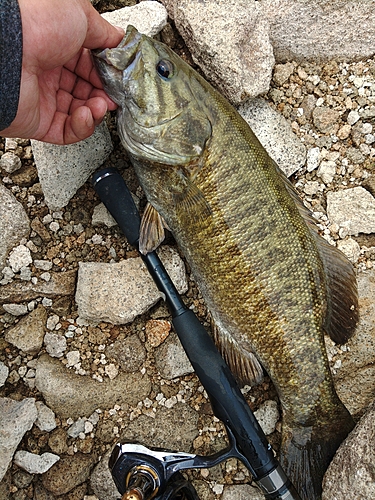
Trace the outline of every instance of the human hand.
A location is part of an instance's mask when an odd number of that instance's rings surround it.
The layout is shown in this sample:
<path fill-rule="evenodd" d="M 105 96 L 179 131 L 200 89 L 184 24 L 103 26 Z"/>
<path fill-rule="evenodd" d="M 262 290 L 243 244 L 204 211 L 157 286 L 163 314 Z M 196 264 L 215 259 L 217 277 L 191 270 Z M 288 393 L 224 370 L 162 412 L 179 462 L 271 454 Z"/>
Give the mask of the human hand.
<path fill-rule="evenodd" d="M 90 49 L 112 47 L 117 46 L 124 34 L 121 29 L 111 26 L 92 6 L 89 0 L 19 0 L 23 34 L 23 53 L 20 95 L 17 114 L 11 125 L 0 133 L 4 137 L 30 138 L 62 145 L 77 142 L 90 136 L 108 111 L 117 107 L 105 93 L 91 58 Z"/>

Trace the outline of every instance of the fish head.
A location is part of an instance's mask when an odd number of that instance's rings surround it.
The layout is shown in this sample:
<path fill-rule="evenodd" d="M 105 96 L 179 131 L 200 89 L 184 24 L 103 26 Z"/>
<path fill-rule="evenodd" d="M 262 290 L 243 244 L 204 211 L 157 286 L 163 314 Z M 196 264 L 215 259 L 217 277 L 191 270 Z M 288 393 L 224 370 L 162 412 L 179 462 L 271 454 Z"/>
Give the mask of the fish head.
<path fill-rule="evenodd" d="M 94 61 L 106 92 L 119 107 L 118 114 L 118 128 L 120 137 L 125 148 L 135 159 L 170 165 L 182 165 L 190 163 L 203 153 L 205 146 L 211 135 L 211 123 L 201 94 L 204 90 L 192 68 L 186 63 L 166 45 L 138 32 L 134 27 L 128 26 L 125 37 L 117 47 L 94 52 Z"/>

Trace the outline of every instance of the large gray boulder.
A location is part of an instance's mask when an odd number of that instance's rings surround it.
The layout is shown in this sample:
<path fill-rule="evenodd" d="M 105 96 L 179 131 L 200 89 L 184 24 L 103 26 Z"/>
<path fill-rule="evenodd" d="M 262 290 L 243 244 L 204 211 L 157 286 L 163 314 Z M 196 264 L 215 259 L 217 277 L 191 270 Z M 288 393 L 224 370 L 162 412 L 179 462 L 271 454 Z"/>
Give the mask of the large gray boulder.
<path fill-rule="evenodd" d="M 224 2 L 216 0 L 207 0 L 200 2 L 193 0 L 162 0 L 192 54 L 194 60 L 200 67 L 208 80 L 212 82 L 232 103 L 237 104 L 267 91 L 275 60 L 279 62 L 308 60 L 318 62 L 334 59 L 344 61 L 349 61 L 372 56 L 375 51 L 375 0 L 331 0 L 261 0 L 228 0 Z"/>

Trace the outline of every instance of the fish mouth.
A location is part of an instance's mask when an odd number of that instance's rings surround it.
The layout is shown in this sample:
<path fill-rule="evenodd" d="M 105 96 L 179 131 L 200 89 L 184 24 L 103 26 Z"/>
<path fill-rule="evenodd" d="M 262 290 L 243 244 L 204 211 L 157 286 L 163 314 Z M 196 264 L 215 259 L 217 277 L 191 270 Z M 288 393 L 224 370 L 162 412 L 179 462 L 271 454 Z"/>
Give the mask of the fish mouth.
<path fill-rule="evenodd" d="M 131 70 L 135 65 L 140 56 L 139 50 L 139 44 L 144 36 L 132 25 L 128 25 L 126 32 L 124 37 L 118 46 L 114 48 L 98 49 L 92 51 L 95 62 L 101 67 L 103 63 L 113 67 L 120 71 Z"/>

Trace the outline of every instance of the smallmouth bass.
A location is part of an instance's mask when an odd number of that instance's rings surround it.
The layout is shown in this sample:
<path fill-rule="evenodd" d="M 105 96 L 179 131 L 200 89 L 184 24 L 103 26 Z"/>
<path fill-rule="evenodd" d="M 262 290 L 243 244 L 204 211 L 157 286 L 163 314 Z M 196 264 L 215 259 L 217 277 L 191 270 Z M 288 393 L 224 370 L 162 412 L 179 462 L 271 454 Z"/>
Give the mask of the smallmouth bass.
<path fill-rule="evenodd" d="M 130 27 L 119 47 L 96 53 L 94 59 L 106 91 L 118 105 L 118 129 L 121 140 L 130 157 L 149 203 L 142 219 L 140 249 L 144 252 L 151 251 L 163 240 L 165 227 L 169 228 L 188 262 L 213 319 L 215 337 L 225 359 L 238 378 L 251 384 L 260 380 L 264 367 L 278 391 L 283 413 L 280 463 L 304 500 L 320 499 L 323 475 L 337 448 L 354 426 L 352 418 L 335 392 L 324 343 L 324 331 L 335 341 L 343 344 L 352 334 L 358 320 L 358 304 L 355 272 L 345 256 L 319 236 L 314 221 L 289 182 L 259 142 L 247 124 L 232 106 L 196 72 L 165 45 L 137 32 L 136 28 Z"/>

